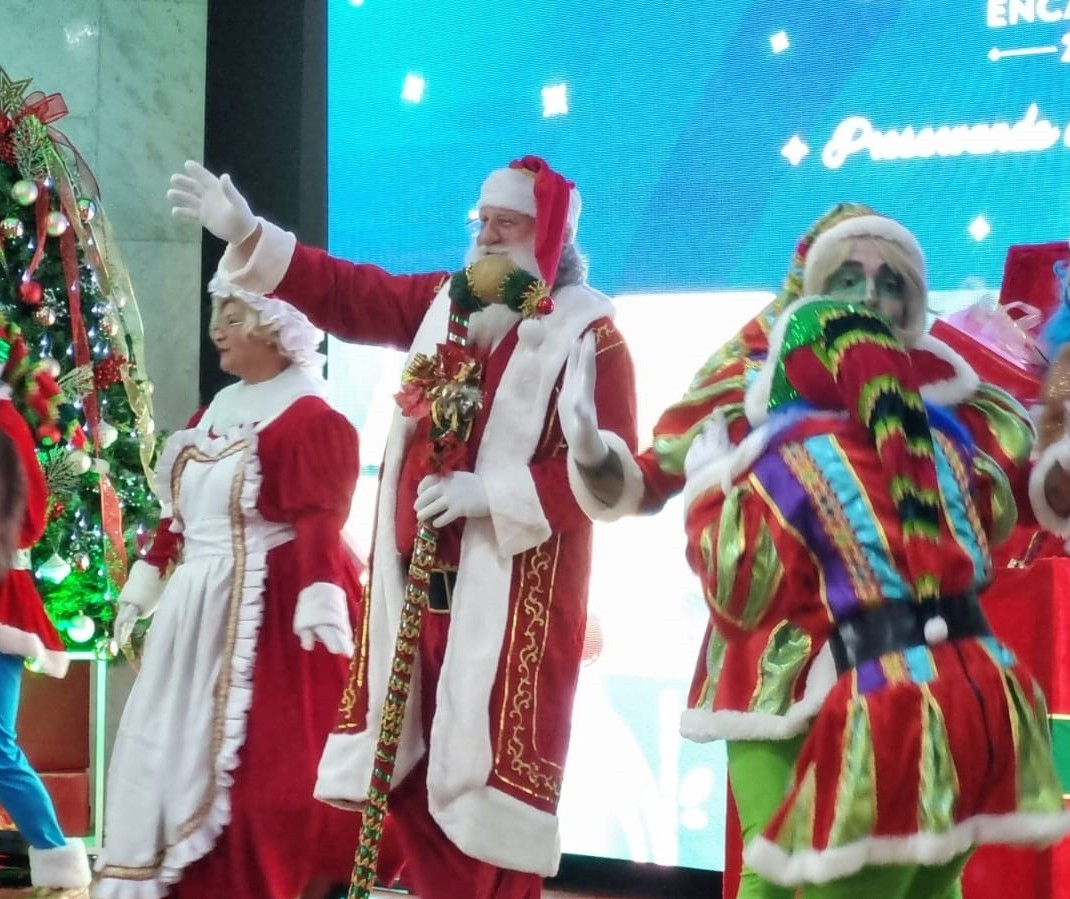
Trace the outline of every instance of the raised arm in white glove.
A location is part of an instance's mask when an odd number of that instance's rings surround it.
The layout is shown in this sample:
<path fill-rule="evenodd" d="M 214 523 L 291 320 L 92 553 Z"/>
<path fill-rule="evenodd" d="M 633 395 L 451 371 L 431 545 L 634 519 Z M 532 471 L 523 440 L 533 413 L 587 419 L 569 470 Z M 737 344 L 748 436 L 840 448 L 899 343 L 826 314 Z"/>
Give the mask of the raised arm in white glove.
<path fill-rule="evenodd" d="M 120 647 L 124 646 L 128 643 L 136 623 L 141 616 L 138 608 L 134 604 L 126 602 L 120 602 L 113 626 L 113 638 Z"/>
<path fill-rule="evenodd" d="M 431 475 L 422 479 L 417 488 L 417 496 L 414 505 L 418 521 L 423 522 L 430 521 L 436 527 L 442 527 L 459 518 L 473 518 L 489 516 L 489 502 L 480 476 L 470 472 L 456 471 L 445 475 Z"/>
<path fill-rule="evenodd" d="M 596 376 L 596 351 L 594 335 L 589 333 L 570 352 L 558 401 L 558 413 L 562 431 L 575 462 L 585 468 L 596 468 L 605 462 L 610 450 L 599 432 L 596 410 L 595 394 Z"/>
<path fill-rule="evenodd" d="M 254 233 L 258 223 L 246 200 L 233 184 L 228 174 L 217 177 L 195 161 L 186 161 L 184 168 L 185 173 L 173 174 L 167 196 L 172 204 L 172 214 L 177 218 L 198 223 L 215 236 L 233 245 L 239 245 Z"/>

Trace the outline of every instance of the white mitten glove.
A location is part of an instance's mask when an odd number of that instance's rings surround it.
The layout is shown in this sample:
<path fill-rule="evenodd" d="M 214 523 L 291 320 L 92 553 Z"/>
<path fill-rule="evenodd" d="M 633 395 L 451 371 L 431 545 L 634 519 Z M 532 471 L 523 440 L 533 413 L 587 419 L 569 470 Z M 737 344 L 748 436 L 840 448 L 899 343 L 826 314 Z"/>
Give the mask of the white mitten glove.
<path fill-rule="evenodd" d="M 129 640 L 135 625 L 141 615 L 137 606 L 128 602 L 120 602 L 113 626 L 113 637 L 119 647 L 125 646 Z"/>
<path fill-rule="evenodd" d="M 433 475 L 423 478 L 417 488 L 417 495 L 414 507 L 419 522 L 430 521 L 436 527 L 442 527 L 459 518 L 475 518 L 489 516 L 489 505 L 486 491 L 479 476 L 470 472 L 455 471 L 445 475 Z"/>
<path fill-rule="evenodd" d="M 171 187 L 166 194 L 172 205 L 172 214 L 177 218 L 198 223 L 215 236 L 231 244 L 240 244 L 253 233 L 258 223 L 246 200 L 232 183 L 228 174 L 217 177 L 195 161 L 187 161 L 184 167 L 186 174 L 177 173 L 171 176 Z"/>
<path fill-rule="evenodd" d="M 293 623 L 293 630 L 304 650 L 311 651 L 317 642 L 322 643 L 327 650 L 333 654 L 352 657 L 355 650 L 351 625 L 344 592 L 336 585 L 324 582 L 316 582 L 302 590 L 299 595 Z"/>
<path fill-rule="evenodd" d="M 588 333 L 570 352 L 558 401 L 558 414 L 563 434 L 576 463 L 592 469 L 604 462 L 610 451 L 598 428 L 595 399 L 596 367 L 596 348 L 593 334 Z"/>
<path fill-rule="evenodd" d="M 690 477 L 711 462 L 721 459 L 732 450 L 725 421 L 722 412 L 716 412 L 707 420 L 699 434 L 694 438 L 685 457 L 684 464 L 685 475 Z"/>

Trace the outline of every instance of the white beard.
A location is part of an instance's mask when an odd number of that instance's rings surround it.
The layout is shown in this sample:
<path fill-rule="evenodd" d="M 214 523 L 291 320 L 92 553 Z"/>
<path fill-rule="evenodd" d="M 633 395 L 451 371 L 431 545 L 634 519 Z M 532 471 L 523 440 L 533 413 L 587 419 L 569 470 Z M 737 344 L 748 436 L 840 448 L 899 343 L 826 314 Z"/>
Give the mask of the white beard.
<path fill-rule="evenodd" d="M 469 339 L 475 346 L 493 351 L 508 332 L 521 320 L 521 316 L 503 304 L 493 304 L 471 315 L 469 327 Z M 473 241 L 466 255 L 466 264 L 471 264 L 489 255 L 505 255 L 517 266 L 535 277 L 541 277 L 531 244 L 508 247 L 503 245 L 481 246 Z"/>
<path fill-rule="evenodd" d="M 500 244 L 492 246 L 480 246 L 473 240 L 465 259 L 466 264 L 471 264 L 488 255 L 505 255 L 518 267 L 537 278 L 542 278 L 534 253 L 533 244 L 529 243 L 521 246 L 507 246 Z"/>
<path fill-rule="evenodd" d="M 521 320 L 521 316 L 503 304 L 492 304 L 481 310 L 471 314 L 469 321 L 469 340 L 474 346 L 493 351 L 508 332 Z"/>

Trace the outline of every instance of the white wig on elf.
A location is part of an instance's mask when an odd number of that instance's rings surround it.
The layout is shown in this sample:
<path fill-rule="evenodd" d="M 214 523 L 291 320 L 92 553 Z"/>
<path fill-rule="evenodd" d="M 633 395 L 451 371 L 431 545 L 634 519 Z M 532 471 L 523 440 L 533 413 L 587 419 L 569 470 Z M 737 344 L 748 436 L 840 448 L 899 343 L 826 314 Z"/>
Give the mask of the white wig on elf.
<path fill-rule="evenodd" d="M 917 240 L 909 230 L 893 219 L 874 214 L 846 218 L 821 233 L 807 251 L 803 280 L 803 295 L 823 295 L 830 277 L 850 257 L 855 239 L 868 239 L 873 241 L 885 263 L 904 279 L 905 325 L 894 329 L 907 347 L 915 346 L 925 330 L 927 311 L 927 278 L 925 257 Z"/>
<path fill-rule="evenodd" d="M 504 208 L 533 217 L 535 221 L 534 253 L 541 276 L 546 283 L 552 285 L 555 281 L 562 250 L 565 244 L 575 238 L 582 204 L 579 192 L 574 183 L 555 171 L 541 157 L 529 155 L 510 163 L 508 167 L 492 171 L 482 185 L 477 207 L 481 209 L 486 206 Z"/>

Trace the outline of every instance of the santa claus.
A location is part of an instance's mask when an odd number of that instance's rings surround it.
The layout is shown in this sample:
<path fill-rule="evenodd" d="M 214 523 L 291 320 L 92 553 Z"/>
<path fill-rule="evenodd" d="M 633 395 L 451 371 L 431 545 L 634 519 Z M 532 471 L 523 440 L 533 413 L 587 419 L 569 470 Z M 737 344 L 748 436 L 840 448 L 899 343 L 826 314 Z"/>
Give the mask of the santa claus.
<path fill-rule="evenodd" d="M 359 808 L 367 801 L 411 557 L 418 526 L 426 521 L 438 529 L 437 551 L 422 619 L 407 712 L 400 734 L 389 806 L 408 854 L 408 878 L 422 897 L 538 897 L 542 878 L 557 871 L 560 845 L 556 812 L 567 750 L 573 697 L 582 656 L 591 547 L 591 521 L 573 498 L 556 404 L 569 352 L 589 335 L 595 346 L 598 387 L 594 399 L 599 428 L 623 455 L 635 452 L 636 436 L 633 364 L 607 298 L 586 284 L 586 266 L 574 243 L 581 202 L 574 184 L 532 155 L 489 174 L 478 197 L 479 231 L 465 270 L 451 277 L 446 271 L 397 276 L 370 264 L 355 264 L 298 243 L 294 236 L 255 216 L 226 174 L 218 178 L 193 162 L 171 180 L 174 215 L 198 222 L 229 244 L 220 267 L 232 281 L 250 290 L 275 293 L 299 307 L 316 325 L 344 340 L 405 349 L 413 360 L 433 355 L 459 302 L 470 312 L 469 350 L 479 359 L 481 401 L 466 442 L 470 470 L 428 473 L 427 452 L 433 421 L 396 413 L 383 462 L 368 595 L 348 689 L 321 762 L 316 794 L 327 801 Z"/>

